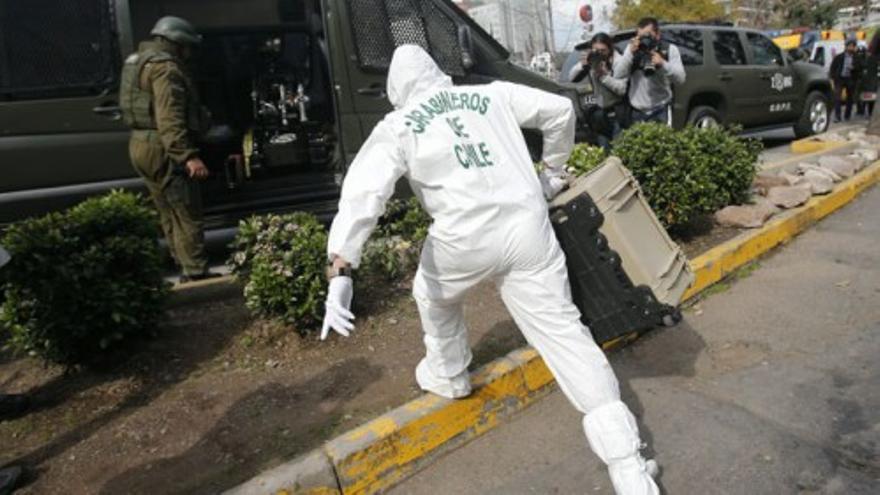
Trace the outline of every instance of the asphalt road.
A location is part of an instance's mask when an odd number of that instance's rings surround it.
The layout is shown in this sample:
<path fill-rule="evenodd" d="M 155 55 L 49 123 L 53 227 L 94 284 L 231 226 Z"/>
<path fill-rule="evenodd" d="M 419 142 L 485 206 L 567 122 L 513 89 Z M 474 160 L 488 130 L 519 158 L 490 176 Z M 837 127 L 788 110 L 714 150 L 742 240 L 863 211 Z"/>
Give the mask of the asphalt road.
<path fill-rule="evenodd" d="M 685 312 L 685 321 L 676 328 L 657 330 L 611 357 L 626 401 L 639 418 L 645 440 L 652 446 L 663 469 L 660 481 L 666 494 L 880 494 L 880 276 L 880 191 L 878 186 L 761 262 L 759 268 Z M 440 459 L 389 493 L 396 494 L 612 494 L 604 468 L 589 450 L 581 429 L 580 417 L 557 390 L 500 427 Z"/>

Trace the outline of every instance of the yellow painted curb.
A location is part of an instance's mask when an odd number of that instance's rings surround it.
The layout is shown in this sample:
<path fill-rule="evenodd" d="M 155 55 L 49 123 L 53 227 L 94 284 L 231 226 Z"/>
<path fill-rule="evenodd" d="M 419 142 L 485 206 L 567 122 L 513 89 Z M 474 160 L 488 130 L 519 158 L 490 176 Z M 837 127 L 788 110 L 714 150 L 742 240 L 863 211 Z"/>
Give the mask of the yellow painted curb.
<path fill-rule="evenodd" d="M 790 142 L 790 146 L 791 152 L 795 154 L 801 154 L 821 152 L 831 151 L 849 144 L 847 141 L 821 141 L 814 138 L 808 138 Z"/>
<path fill-rule="evenodd" d="M 485 366 L 472 375 L 474 394 L 465 399 L 449 400 L 427 394 L 342 435 L 302 458 L 309 459 L 298 464 L 296 460 L 258 477 L 228 492 L 237 495 L 292 493 L 311 493 L 370 494 L 382 492 L 417 471 L 435 456 L 448 451 L 495 427 L 505 418 L 520 410 L 551 389 L 554 382 L 552 375 L 536 351 L 526 346 Z M 685 295 L 685 299 L 692 297 L 738 268 L 797 235 L 815 222 L 847 204 L 868 187 L 880 181 L 880 160 L 847 181 L 840 183 L 831 194 L 812 198 L 805 206 L 787 212 L 758 230 L 750 231 L 708 251 L 690 262 L 697 278 L 694 285 Z M 638 335 L 633 333 L 603 344 L 603 348 L 613 348 L 634 340 Z M 336 486 L 327 486 L 329 469 L 335 474 Z M 308 484 L 309 479 L 320 480 Z"/>
<path fill-rule="evenodd" d="M 449 450 L 497 426 L 503 418 L 509 416 L 534 401 L 553 382 L 553 378 L 536 351 L 528 348 L 515 351 L 487 365 L 471 376 L 475 392 L 467 398 L 459 400 L 448 400 L 431 394 L 427 394 L 403 406 L 329 442 L 324 449 L 334 466 L 343 494 L 370 494 L 379 492 L 402 480 L 419 468 L 429 453 Z"/>

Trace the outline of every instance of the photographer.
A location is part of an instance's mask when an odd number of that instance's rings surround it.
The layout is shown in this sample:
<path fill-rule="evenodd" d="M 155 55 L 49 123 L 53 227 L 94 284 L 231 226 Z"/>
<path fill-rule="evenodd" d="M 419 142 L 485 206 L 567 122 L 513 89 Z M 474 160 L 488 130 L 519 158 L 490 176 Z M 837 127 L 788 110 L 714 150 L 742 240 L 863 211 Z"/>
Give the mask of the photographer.
<path fill-rule="evenodd" d="M 673 99 L 672 84 L 683 84 L 686 77 L 680 54 L 676 46 L 662 42 L 658 21 L 654 18 L 645 18 L 638 22 L 637 33 L 621 56 L 617 58 L 614 64 L 614 75 L 618 78 L 629 79 L 629 101 L 632 107 L 632 122 L 652 122 L 669 123 L 669 108 Z"/>
<path fill-rule="evenodd" d="M 862 71 L 862 63 L 857 52 L 857 42 L 853 38 L 845 42 L 845 51 L 835 56 L 831 63 L 829 76 L 833 83 L 834 91 L 834 106 L 835 122 L 841 122 L 841 108 L 845 100 L 845 120 L 850 121 L 852 109 L 856 99 L 857 89 Z M 844 90 L 846 96 L 844 101 Z"/>
<path fill-rule="evenodd" d="M 590 127 L 597 135 L 597 143 L 606 150 L 610 150 L 610 143 L 620 131 L 625 113 L 625 102 L 624 98 L 627 88 L 627 80 L 614 77 L 612 69 L 616 53 L 613 47 L 613 40 L 607 33 L 598 33 L 591 39 L 589 49 L 584 52 L 580 62 L 573 67 L 569 75 L 571 82 L 581 82 L 588 74 L 591 79 L 597 106 L 590 110 L 588 120 Z"/>

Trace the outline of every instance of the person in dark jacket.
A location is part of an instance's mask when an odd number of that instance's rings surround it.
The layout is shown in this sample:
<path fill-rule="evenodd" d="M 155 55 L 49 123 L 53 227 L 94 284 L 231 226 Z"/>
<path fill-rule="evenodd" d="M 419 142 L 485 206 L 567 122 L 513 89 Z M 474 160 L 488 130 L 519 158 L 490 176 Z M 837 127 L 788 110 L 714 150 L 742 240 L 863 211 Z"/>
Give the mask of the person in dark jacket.
<path fill-rule="evenodd" d="M 833 80 L 835 96 L 835 122 L 841 122 L 841 108 L 843 101 L 843 97 L 844 89 L 846 92 L 846 100 L 845 119 L 850 120 L 852 113 L 852 108 L 855 101 L 855 95 L 862 70 L 857 52 L 857 44 L 855 40 L 848 40 L 845 46 L 846 48 L 844 52 L 834 57 L 831 64 L 829 77 Z"/>
<path fill-rule="evenodd" d="M 625 124 L 626 114 L 626 95 L 628 87 L 628 80 L 614 77 L 612 70 L 614 59 L 618 55 L 615 50 L 613 40 L 608 34 L 600 32 L 595 35 L 589 43 L 589 47 L 582 55 L 581 60 L 570 70 L 569 77 L 570 82 L 577 83 L 590 76 L 596 99 L 596 106 L 588 110 L 587 122 L 596 134 L 596 143 L 608 152 L 611 148 L 611 141 L 618 135 Z"/>
<path fill-rule="evenodd" d="M 872 118 L 878 91 L 878 59 L 880 59 L 880 32 L 876 32 L 873 36 L 866 53 L 865 62 L 863 69 L 863 77 L 861 83 L 862 92 L 861 96 L 865 99 L 866 115 L 868 119 Z"/>

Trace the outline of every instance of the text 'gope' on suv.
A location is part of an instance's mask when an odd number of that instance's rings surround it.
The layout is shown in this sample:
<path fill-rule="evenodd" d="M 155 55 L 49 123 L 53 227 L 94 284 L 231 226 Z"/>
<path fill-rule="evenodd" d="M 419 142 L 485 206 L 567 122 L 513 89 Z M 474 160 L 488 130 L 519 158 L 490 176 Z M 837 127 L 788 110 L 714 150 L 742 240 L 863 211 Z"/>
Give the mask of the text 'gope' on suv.
<path fill-rule="evenodd" d="M 672 126 L 678 129 L 685 126 L 740 125 L 743 129 L 759 130 L 792 126 L 798 138 L 824 132 L 829 127 L 832 96 L 831 84 L 827 75 L 821 68 L 806 62 L 795 61 L 764 35 L 758 31 L 719 25 L 663 24 L 661 30 L 664 44 L 675 44 L 679 49 L 687 75 L 685 83 L 674 87 Z M 621 53 L 635 33 L 634 29 L 615 33 L 613 37 L 617 50 Z M 573 64 L 580 55 L 575 51 L 565 65 Z"/>

